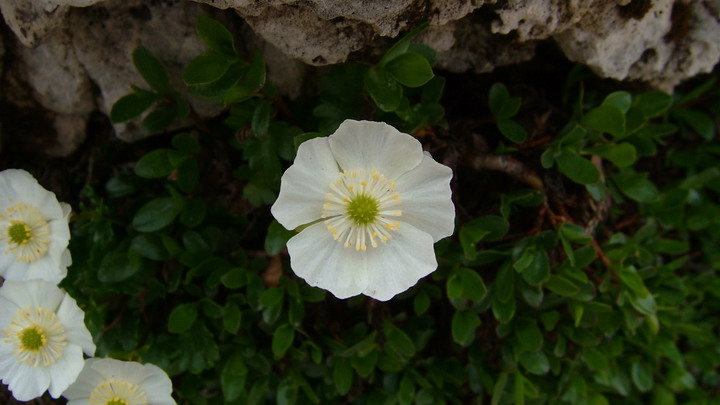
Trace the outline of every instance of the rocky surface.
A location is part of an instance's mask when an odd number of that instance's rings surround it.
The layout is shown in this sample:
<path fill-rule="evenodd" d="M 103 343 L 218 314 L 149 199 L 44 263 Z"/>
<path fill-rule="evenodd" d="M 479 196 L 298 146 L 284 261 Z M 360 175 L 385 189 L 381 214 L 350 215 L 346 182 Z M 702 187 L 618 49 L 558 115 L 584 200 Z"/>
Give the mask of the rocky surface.
<path fill-rule="evenodd" d="M 607 0 L 285 0 L 0 0 L 0 7 L 6 24 L 14 34 L 6 57 L 17 61 L 4 73 L 4 81 L 26 84 L 36 104 L 49 111 L 55 128 L 64 140 L 56 153 L 67 154 L 84 138 L 85 120 L 94 109 L 107 113 L 114 102 L 129 91 L 130 84 L 144 85 L 131 63 L 131 51 L 142 43 L 166 63 L 172 77 L 179 81 L 184 64 L 205 49 L 193 32 L 197 13 L 210 13 L 235 27 L 246 23 L 236 36 L 247 49 L 258 47 L 265 52 L 270 77 L 286 95 L 298 96 L 308 65 L 324 65 L 363 58 L 371 64 L 392 39 L 426 19 L 431 25 L 418 39 L 438 50 L 437 67 L 453 72 L 491 72 L 495 67 L 531 60 L 537 41 L 555 41 L 569 59 L 586 64 L 601 76 L 622 80 L 640 80 L 667 91 L 687 78 L 712 69 L 720 58 L 720 0 L 657 0 L 653 1 Z M 135 122 L 115 126 L 118 137 L 130 141 L 144 136 Z M 27 104 L 27 90 L 7 95 L 7 99 L 20 106 Z M 194 106 L 201 115 L 212 115 L 218 111 L 200 103 Z"/>

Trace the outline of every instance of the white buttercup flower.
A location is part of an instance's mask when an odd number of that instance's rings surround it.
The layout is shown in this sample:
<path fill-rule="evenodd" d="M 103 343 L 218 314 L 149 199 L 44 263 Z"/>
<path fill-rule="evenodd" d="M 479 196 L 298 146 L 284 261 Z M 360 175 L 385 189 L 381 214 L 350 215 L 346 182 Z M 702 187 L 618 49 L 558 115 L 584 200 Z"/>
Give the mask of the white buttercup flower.
<path fill-rule="evenodd" d="M 91 357 L 96 349 L 92 338 L 84 323 L 84 314 L 77 305 L 75 300 L 55 285 L 42 280 L 16 281 L 7 280 L 0 289 L 0 377 L 9 388 L 16 399 L 26 401 L 41 396 L 47 389 L 55 399 L 76 379 L 83 367 L 83 352 Z"/>
<path fill-rule="evenodd" d="M 41 279 L 56 283 L 60 282 L 67 274 L 67 268 L 71 263 L 70 253 L 67 248 L 70 236 L 68 221 L 71 206 L 57 201 L 55 194 L 46 190 L 25 170 L 9 169 L 0 173 L 0 276 L 8 280 L 17 280 Z"/>
<path fill-rule="evenodd" d="M 434 161 L 428 154 L 423 153 L 420 142 L 384 123 L 347 120 L 328 138 L 317 138 L 306 141 L 300 146 L 294 164 L 283 174 L 279 196 L 271 210 L 273 215 L 285 228 L 292 229 L 307 225 L 301 232 L 289 240 L 287 245 L 293 271 L 312 285 L 326 289 L 341 299 L 363 293 L 379 300 L 387 300 L 411 287 L 438 267 L 432 244 L 453 233 L 455 216 L 449 183 L 452 177 L 451 169 Z"/>
<path fill-rule="evenodd" d="M 84 368 L 76 380 L 62 395 L 68 400 L 68 405 L 175 405 L 176 403 L 171 396 L 172 390 L 172 384 L 166 373 L 155 365 L 104 358 L 105 359 L 92 358 L 85 360 Z"/>

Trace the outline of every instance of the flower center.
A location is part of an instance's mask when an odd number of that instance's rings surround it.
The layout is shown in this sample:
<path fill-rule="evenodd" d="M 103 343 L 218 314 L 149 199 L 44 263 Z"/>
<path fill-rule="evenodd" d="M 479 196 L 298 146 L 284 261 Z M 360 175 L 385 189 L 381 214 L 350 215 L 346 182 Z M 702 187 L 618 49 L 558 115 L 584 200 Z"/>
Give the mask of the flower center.
<path fill-rule="evenodd" d="M 33 308 L 27 307 L 16 312 L 11 319 L 9 326 L 4 332 L 7 338 L 3 341 L 15 347 L 12 352 L 19 362 L 27 364 L 35 368 L 39 366 L 47 367 L 53 364 L 62 357 L 64 349 L 67 344 L 65 328 L 59 321 L 55 313 L 44 308 L 38 307 Z"/>
<path fill-rule="evenodd" d="M 22 262 L 32 262 L 42 257 L 47 253 L 50 241 L 50 226 L 43 216 L 36 207 L 30 205 L 25 203 L 18 203 L 10 207 L 0 214 L 0 229 L 4 229 L 4 232 L 0 232 L 0 242 L 7 244 L 7 249 L 6 254 L 11 253 L 15 254 L 16 260 Z"/>
<path fill-rule="evenodd" d="M 92 391 L 89 398 L 90 405 L 147 405 L 148 403 L 146 395 L 142 387 L 138 385 L 123 380 L 115 379 L 108 379 L 97 385 Z"/>
<path fill-rule="evenodd" d="M 16 223 L 8 226 L 8 235 L 10 239 L 11 243 L 18 245 L 24 244 L 28 242 L 32 239 L 29 226 L 24 223 Z"/>
<path fill-rule="evenodd" d="M 379 211 L 378 208 L 378 203 L 374 198 L 364 194 L 360 194 L 350 199 L 347 204 L 346 211 L 349 218 L 353 221 L 355 225 L 366 225 L 372 223 L 375 219 Z"/>
<path fill-rule="evenodd" d="M 34 351 L 36 352 L 42 348 L 46 343 L 47 339 L 44 333 L 36 326 L 31 326 L 19 332 L 19 336 L 21 347 L 21 349 L 29 351 Z"/>
<path fill-rule="evenodd" d="M 378 247 L 377 239 L 384 243 L 393 237 L 391 232 L 397 232 L 400 224 L 392 217 L 398 217 L 402 215 L 402 210 L 392 208 L 402 203 L 402 199 L 396 189 L 396 183 L 373 169 L 369 171 L 362 169 L 355 171 L 343 171 L 337 181 L 329 185 L 331 191 L 326 196 L 326 201 L 323 206 L 322 217 L 329 231 L 337 241 L 343 243 L 345 247 L 353 247 L 357 250 L 366 250 L 368 242 L 372 247 Z"/>

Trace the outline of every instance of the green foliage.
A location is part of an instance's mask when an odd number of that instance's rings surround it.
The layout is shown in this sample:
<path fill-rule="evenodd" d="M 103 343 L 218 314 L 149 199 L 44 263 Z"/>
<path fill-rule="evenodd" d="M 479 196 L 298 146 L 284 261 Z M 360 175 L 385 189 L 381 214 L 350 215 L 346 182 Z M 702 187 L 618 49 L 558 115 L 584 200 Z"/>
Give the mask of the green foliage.
<path fill-rule="evenodd" d="M 720 384 L 718 331 L 720 248 L 720 150 L 716 138 L 719 91 L 713 79 L 672 97 L 659 91 L 603 93 L 589 85 L 576 94 L 570 84 L 562 98 L 579 98 L 573 105 L 552 106 L 554 123 L 541 134 L 529 132 L 533 105 L 514 87 L 496 83 L 481 92 L 489 107 L 484 112 L 493 155 L 524 162 L 543 184 L 526 189 L 527 182 L 500 178 L 503 187 L 473 193 L 473 188 L 492 173 L 470 171 L 455 155 L 472 156 L 458 134 L 448 133 L 443 96 L 446 80 L 432 72 L 433 51 L 412 41 L 424 25 L 402 37 L 372 67 L 350 63 L 328 68 L 318 77 L 319 95 L 304 95 L 294 103 L 279 96 L 268 79 L 262 54 L 241 55 L 231 32 L 215 20 L 200 15 L 195 29 L 208 50 L 191 61 L 181 76 L 188 89 L 172 90 L 173 81 L 156 57 L 142 47 L 133 52 L 133 62 L 150 89 L 137 88 L 117 101 L 111 112 L 112 122 L 125 122 L 145 114 L 142 126 L 155 133 L 182 128 L 156 137 L 154 145 L 140 144 L 132 163 L 115 166 L 103 187 L 85 187 L 71 242 L 74 264 L 64 285 L 85 309 L 86 319 L 98 345 L 97 355 L 148 361 L 163 367 L 173 378 L 176 399 L 183 404 L 481 404 L 711 404 Z M 267 213 L 279 190 L 280 177 L 303 141 L 331 133 L 346 118 L 382 120 L 417 136 L 454 166 L 458 234 L 435 245 L 439 269 L 387 304 L 358 296 L 342 302 L 293 275 L 284 247 L 295 232 L 284 229 Z M 182 94 L 221 105 L 225 111 L 216 119 L 184 124 L 181 119 L 193 115 Z"/>

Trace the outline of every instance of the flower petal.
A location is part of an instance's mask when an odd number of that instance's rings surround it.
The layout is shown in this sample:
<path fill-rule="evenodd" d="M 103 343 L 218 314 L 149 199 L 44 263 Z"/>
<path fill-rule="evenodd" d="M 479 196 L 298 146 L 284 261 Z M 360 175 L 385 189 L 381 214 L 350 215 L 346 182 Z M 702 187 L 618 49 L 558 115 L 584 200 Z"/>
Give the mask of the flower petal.
<path fill-rule="evenodd" d="M 430 234 L 435 242 L 445 237 L 452 235 L 454 230 L 455 208 L 451 199 L 450 181 L 453 174 L 450 168 L 435 161 L 430 157 L 426 155 L 418 166 L 397 179 L 397 190 L 402 198 L 402 220 L 425 232 Z"/>
<path fill-rule="evenodd" d="M 418 229 L 407 223 L 401 223 L 398 233 L 393 234 L 394 238 L 379 247 L 367 250 L 368 286 L 362 293 L 381 301 L 386 301 L 398 294 L 405 291 L 417 283 L 419 279 L 433 272 L 438 267 L 433 247 L 433 239 L 431 235 Z"/>
<path fill-rule="evenodd" d="M 359 294 L 367 288 L 367 275 L 366 252 L 344 247 L 342 243 L 334 240 L 331 234 L 323 223 L 317 223 L 302 231 L 288 241 L 287 246 L 291 260 L 291 267 L 296 274 L 307 281 L 310 285 L 328 290 L 338 298 L 346 298 Z"/>
<path fill-rule="evenodd" d="M 79 346 L 86 355 L 93 356 L 96 348 L 91 335 L 84 322 L 84 312 L 78 306 L 76 302 L 71 296 L 66 294 L 61 303 L 57 311 L 58 320 L 65 326 L 67 342 L 71 344 Z"/>
<path fill-rule="evenodd" d="M 83 368 L 77 378 L 62 394 L 69 401 L 68 404 L 76 404 L 71 401 L 80 401 L 84 399 L 86 402 L 94 388 L 105 380 L 106 378 L 97 371 L 94 366 L 99 361 L 104 359 L 93 358 L 85 359 Z"/>
<path fill-rule="evenodd" d="M 339 178 L 339 169 L 330 149 L 327 138 L 314 138 L 300 145 L 294 164 L 284 173 L 278 198 L 271 208 L 272 215 L 286 228 L 291 230 L 303 225 L 320 219 L 326 194 L 330 191 L 328 186 Z"/>
<path fill-rule="evenodd" d="M 54 193 L 51 192 L 42 187 L 32 175 L 26 171 L 17 169 L 9 169 L 2 172 L 3 176 L 7 176 L 8 181 L 17 194 L 18 200 L 25 202 L 36 207 L 43 215 L 47 220 L 63 218 L 63 210 Z"/>
<path fill-rule="evenodd" d="M 35 369 L 23 363 L 19 363 L 15 360 L 16 365 L 11 367 L 9 374 L 5 375 L 3 380 L 8 386 L 14 398 L 21 401 L 29 401 L 42 395 L 47 389 L 50 384 L 50 376 L 46 369 L 40 368 Z"/>
<path fill-rule="evenodd" d="M 154 405 L 176 405 L 175 400 L 171 397 L 172 389 L 172 382 L 164 371 L 155 365 L 149 364 L 144 364 L 145 373 L 145 377 L 141 384 L 148 398 L 148 402 Z"/>
<path fill-rule="evenodd" d="M 36 307 L 41 307 L 53 312 L 56 311 L 65 294 L 65 293 L 54 284 L 41 280 L 17 281 L 6 280 L 0 290 L 0 295 L 22 308 L 29 306 Z"/>
<path fill-rule="evenodd" d="M 386 123 L 378 122 L 346 120 L 340 126 L 335 133 L 328 138 L 332 152 L 340 166 L 344 170 L 375 169 L 390 179 L 396 180 L 399 176 L 417 166 L 423 158 L 422 147 L 419 141 L 410 135 L 402 133 Z"/>
<path fill-rule="evenodd" d="M 62 356 L 52 366 L 48 367 L 50 374 L 50 385 L 48 389 L 52 398 L 57 398 L 75 381 L 82 370 L 84 365 L 82 350 L 79 346 L 72 344 L 68 344 L 65 348 Z"/>

